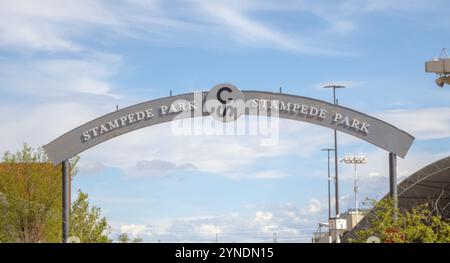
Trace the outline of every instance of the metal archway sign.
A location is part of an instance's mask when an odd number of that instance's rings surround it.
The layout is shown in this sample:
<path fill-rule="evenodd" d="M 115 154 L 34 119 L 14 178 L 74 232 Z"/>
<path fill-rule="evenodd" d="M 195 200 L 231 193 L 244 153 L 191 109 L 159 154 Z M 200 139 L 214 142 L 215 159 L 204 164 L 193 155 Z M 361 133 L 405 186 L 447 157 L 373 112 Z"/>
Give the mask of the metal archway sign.
<path fill-rule="evenodd" d="M 199 92 L 166 97 L 141 103 L 115 111 L 88 122 L 70 131 L 44 146 L 45 151 L 54 165 L 62 163 L 63 177 L 63 242 L 67 241 L 68 234 L 69 180 L 69 159 L 94 146 L 111 139 L 135 130 L 179 119 L 207 116 L 211 116 L 220 121 L 227 122 L 236 120 L 240 115 L 257 115 L 274 116 L 314 124 L 342 132 L 370 143 L 389 152 L 389 160 L 390 188 L 391 194 L 396 200 L 396 156 L 405 157 L 414 140 L 413 136 L 402 130 L 388 123 L 374 117 L 346 107 L 311 98 L 281 93 L 274 93 L 262 91 L 241 91 L 231 84 L 218 84 L 208 92 Z"/>
<path fill-rule="evenodd" d="M 293 95 L 260 91 L 240 91 L 230 84 L 222 84 L 217 86 L 209 92 L 192 93 L 162 98 L 141 103 L 115 111 L 86 123 L 70 131 L 44 146 L 44 148 L 54 165 L 58 164 L 88 149 L 105 141 L 138 129 L 174 120 L 176 118 L 183 118 L 207 116 L 212 114 L 206 107 L 210 101 L 213 106 L 216 101 L 219 106 L 224 102 L 215 99 L 234 94 L 240 95 L 249 109 L 241 114 L 254 115 L 259 114 L 264 111 L 270 115 L 271 111 L 277 111 L 280 118 L 284 118 L 313 124 L 337 130 L 373 144 L 387 151 L 404 158 L 414 140 L 414 137 L 390 124 L 376 118 L 352 109 L 311 98 Z M 225 89 L 232 86 L 232 91 Z M 232 101 L 237 101 L 229 96 Z"/>

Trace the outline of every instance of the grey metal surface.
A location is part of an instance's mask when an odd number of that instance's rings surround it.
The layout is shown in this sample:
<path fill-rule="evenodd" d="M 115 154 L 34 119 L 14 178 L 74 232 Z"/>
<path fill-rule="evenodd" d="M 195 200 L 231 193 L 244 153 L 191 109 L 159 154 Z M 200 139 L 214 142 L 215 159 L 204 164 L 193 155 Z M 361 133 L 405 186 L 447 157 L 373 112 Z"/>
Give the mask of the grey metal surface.
<path fill-rule="evenodd" d="M 166 106 L 178 101 L 193 101 L 199 110 L 193 110 L 192 115 L 185 118 L 204 116 L 208 116 L 209 112 L 203 112 L 203 103 L 208 92 L 204 92 L 194 101 L 194 93 L 168 97 L 145 102 L 115 111 L 88 122 L 70 131 L 44 146 L 44 148 L 54 165 L 56 165 L 92 147 L 105 141 L 135 130 L 161 123 L 172 121 L 175 117 L 179 118 L 181 113 L 163 114 L 158 110 L 161 106 Z M 310 98 L 292 95 L 276 93 L 256 91 L 242 91 L 246 101 L 256 99 L 274 100 L 312 106 L 328 111 L 327 117 L 322 119 L 309 117 L 298 113 L 280 111 L 278 117 L 305 122 L 337 130 L 353 136 L 373 144 L 390 152 L 392 152 L 403 158 L 406 154 L 414 140 L 413 136 L 385 122 L 360 112 L 341 106 L 331 104 L 327 102 Z M 87 141 L 83 139 L 83 132 L 106 123 L 114 121 L 122 117 L 145 111 L 152 108 L 154 116 L 148 119 L 137 121 L 119 128 L 108 131 Z M 333 122 L 333 114 L 337 113 L 354 118 L 366 123 L 370 124 L 370 132 L 366 133 L 339 125 Z M 254 114 L 251 112 L 245 112 L 245 114 Z"/>
<path fill-rule="evenodd" d="M 309 123 L 337 130 L 344 133 L 348 134 L 368 142 L 404 158 L 414 140 L 414 137 L 406 132 L 390 124 L 376 118 L 349 108 L 338 105 L 334 105 L 324 101 L 311 98 L 293 95 L 254 91 L 243 91 L 246 101 L 255 98 L 276 100 L 314 106 L 318 108 L 322 108 L 328 111 L 327 118 L 322 120 L 315 118 L 310 118 L 297 114 L 284 113 L 280 111 L 279 116 L 281 118 L 290 119 Z M 370 133 L 367 134 L 356 131 L 352 129 L 348 129 L 342 126 L 337 126 L 333 124 L 332 113 L 339 112 L 344 116 L 349 116 L 371 124 Z"/>
<path fill-rule="evenodd" d="M 186 94 L 162 98 L 141 103 L 115 111 L 88 122 L 70 131 L 44 146 L 44 148 L 54 165 L 61 163 L 62 161 L 70 158 L 96 145 L 108 140 L 135 130 L 162 123 L 171 121 L 179 114 L 173 114 L 161 116 L 158 112 L 154 112 L 155 117 L 147 120 L 124 126 L 118 129 L 113 130 L 86 142 L 83 142 L 82 138 L 82 134 L 84 131 L 94 127 L 98 127 L 101 123 L 107 123 L 123 116 L 140 111 L 144 111 L 150 108 L 155 110 L 161 106 L 165 105 L 169 105 L 178 100 L 183 100 L 190 101 L 194 99 L 194 93 Z M 200 115 L 196 112 L 194 117 L 203 116 L 201 111 Z M 203 98 L 208 94 L 204 91 Z"/>
<path fill-rule="evenodd" d="M 398 207 L 402 210 L 408 210 L 427 201 L 434 201 L 436 209 L 439 209 L 440 215 L 447 219 L 450 219 L 450 156 L 447 156 L 420 169 L 412 174 L 397 185 L 398 197 Z M 343 240 L 347 240 L 351 238 L 356 238 L 356 234 L 358 230 L 367 229 L 370 225 L 370 220 L 373 218 L 374 210 L 372 209 L 352 230 L 345 234 Z M 383 199 L 390 197 L 390 192 L 383 197 Z"/>

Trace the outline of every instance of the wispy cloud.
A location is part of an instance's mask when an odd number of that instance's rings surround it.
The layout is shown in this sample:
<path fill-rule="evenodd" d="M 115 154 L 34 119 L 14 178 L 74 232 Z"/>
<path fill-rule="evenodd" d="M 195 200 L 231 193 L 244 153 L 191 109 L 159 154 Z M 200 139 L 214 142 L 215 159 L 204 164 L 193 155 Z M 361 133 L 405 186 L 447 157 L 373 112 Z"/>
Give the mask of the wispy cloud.
<path fill-rule="evenodd" d="M 214 24 L 230 35 L 233 40 L 242 44 L 251 46 L 271 48 L 273 47 L 290 51 L 306 53 L 308 52 L 315 53 L 320 52 L 320 50 L 312 46 L 307 46 L 302 42 L 287 34 L 272 28 L 252 18 L 238 5 L 233 5 L 226 2 L 212 1 L 195 1 L 199 8 L 199 11 L 204 17 L 208 19 L 208 22 Z"/>
<path fill-rule="evenodd" d="M 0 2 L 0 48 L 18 51 L 22 50 L 54 52 L 84 52 L 93 49 L 83 42 L 87 39 L 102 43 L 104 38 L 114 39 L 124 37 L 141 39 L 156 42 L 194 44 L 214 43 L 232 40 L 235 44 L 259 48 L 279 49 L 298 53 L 319 54 L 341 54 L 332 49 L 321 47 L 318 40 L 309 35 L 303 35 L 299 32 L 291 32 L 272 26 L 253 18 L 249 11 L 254 10 L 257 4 L 249 1 L 244 5 L 240 2 L 229 1 L 225 2 L 213 1 L 175 1 L 168 3 L 156 0 L 143 2 L 122 0 L 114 2 L 98 0 L 90 1 L 62 1 L 49 0 L 41 1 L 38 6 L 34 2 L 27 0 L 20 0 L 9 2 Z M 331 24 L 339 30 L 348 30 L 352 25 L 347 21 L 335 21 Z"/>
<path fill-rule="evenodd" d="M 2 1 L 0 4 L 1 26 L 0 35 L 0 44 L 4 47 L 15 49 L 22 49 L 52 51 L 79 51 L 83 48 L 71 39 L 74 34 L 81 33 L 75 31 L 71 23 L 79 25 L 84 24 L 96 24 L 101 22 L 108 23 L 114 21 L 100 5 L 100 1 L 92 1 L 83 3 L 70 1 L 42 1 L 38 4 L 28 1 L 19 0 L 17 1 Z"/>
<path fill-rule="evenodd" d="M 14 151 L 21 147 L 22 143 L 26 142 L 32 146 L 37 147 L 45 144 L 76 126 L 82 124 L 87 120 L 95 118 L 98 114 L 98 110 L 93 110 L 85 105 L 77 102 L 67 102 L 69 101 L 40 104 L 33 104 L 25 102 L 21 102 L 17 101 L 12 103 L 4 103 L 0 106 L 0 110 L 4 115 L 10 117 L 4 119 L 3 123 L 7 128 L 0 130 L 1 143 L 0 150 L 2 152 L 9 150 Z"/>
<path fill-rule="evenodd" d="M 183 171 L 194 170 L 197 168 L 193 164 L 189 163 L 176 164 L 176 163 L 170 161 L 157 159 L 153 159 L 151 160 L 141 160 L 136 163 L 136 168 L 133 173 L 134 175 L 153 176 L 161 177 L 163 176 L 167 176 L 174 172 L 179 171 Z"/>
<path fill-rule="evenodd" d="M 77 93 L 109 96 L 115 98 L 120 97 L 114 92 L 109 80 L 116 74 L 122 58 L 119 56 L 107 54 L 95 54 L 76 59 L 69 58 L 57 59 L 34 59 L 0 64 L 0 85 L 11 93 L 15 93 L 31 95 L 37 97 L 51 97 Z"/>
<path fill-rule="evenodd" d="M 143 237 L 145 242 L 156 242 L 159 240 L 163 242 L 213 242 L 217 237 L 219 242 L 272 242 L 275 234 L 278 242 L 310 242 L 311 233 L 315 230 L 315 225 L 322 216 L 325 210 L 321 202 L 317 198 L 313 198 L 303 207 L 292 204 L 283 204 L 267 206 L 255 205 L 246 214 L 232 213 L 217 215 L 194 217 L 150 220 L 146 223 L 142 224 L 129 224 L 113 223 L 116 233 L 127 233 L 134 237 L 136 236 Z"/>
<path fill-rule="evenodd" d="M 117 1 L 113 2 L 100 0 L 86 1 L 48 0 L 40 1 L 38 5 L 34 1 L 24 0 L 0 2 L 0 47 L 17 50 L 23 49 L 32 51 L 69 52 L 78 52 L 90 49 L 79 40 L 87 35 L 95 33 L 96 38 L 109 35 L 136 36 L 140 33 L 149 33 L 158 28 L 168 28 L 179 25 L 160 10 L 158 0 L 144 2 L 132 1 Z M 143 30 L 147 26 L 152 29 Z"/>
<path fill-rule="evenodd" d="M 376 114 L 378 116 L 382 119 L 410 133 L 418 139 L 424 140 L 433 139 L 438 139 L 450 137 L 450 107 L 443 107 L 441 108 L 432 108 L 410 109 L 401 109 L 391 110 Z"/>
<path fill-rule="evenodd" d="M 87 38 L 102 43 L 104 38 L 113 39 L 123 37 L 128 37 L 157 42 L 193 44 L 217 43 L 231 39 L 234 43 L 252 47 L 273 48 L 299 53 L 334 55 L 347 53 L 323 45 L 329 34 L 348 35 L 356 30 L 362 17 L 370 14 L 389 11 L 412 12 L 439 5 L 442 1 L 374 1 L 370 0 L 362 1 L 349 0 L 332 2 L 328 1 L 228 1 L 180 1 L 176 0 L 168 2 L 157 0 L 144 1 L 124 0 L 114 2 L 99 0 L 87 1 L 45 0 L 38 3 L 28 0 L 0 1 L 0 48 L 18 51 L 22 50 L 56 52 L 80 52 L 92 49 L 82 40 Z M 259 13 L 276 12 L 281 11 L 295 12 L 299 16 L 312 15 L 317 19 L 292 30 L 271 25 L 266 21 L 262 22 L 255 18 Z M 307 28 L 306 32 L 300 28 Z"/>
<path fill-rule="evenodd" d="M 276 11 L 286 11 L 311 14 L 315 16 L 326 23 L 326 27 L 322 29 L 324 33 L 332 33 L 345 34 L 350 33 L 358 28 L 361 18 L 374 14 L 381 14 L 400 15 L 419 11 L 434 10 L 439 6 L 445 3 L 445 0 L 415 0 L 411 1 L 405 0 L 394 1 L 386 0 L 349 0 L 335 1 L 319 0 L 315 1 L 303 0 L 273 1 L 272 0 L 262 1 L 253 0 L 251 1 L 245 1 L 245 7 L 253 10 Z"/>

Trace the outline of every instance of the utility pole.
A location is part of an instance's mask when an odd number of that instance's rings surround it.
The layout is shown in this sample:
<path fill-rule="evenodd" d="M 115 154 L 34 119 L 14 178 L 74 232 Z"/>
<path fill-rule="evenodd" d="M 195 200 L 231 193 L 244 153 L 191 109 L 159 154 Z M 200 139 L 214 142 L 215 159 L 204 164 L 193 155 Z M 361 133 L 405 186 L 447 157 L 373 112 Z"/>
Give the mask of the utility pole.
<path fill-rule="evenodd" d="M 336 218 L 339 218 L 339 191 L 338 172 L 338 156 L 337 135 L 337 131 L 338 130 L 334 129 L 334 147 L 335 167 L 335 202 Z M 337 105 L 336 94 L 336 89 L 339 88 L 345 88 L 345 86 L 339 85 L 328 85 L 323 87 L 324 88 L 332 88 L 333 90 L 333 102 L 336 106 Z"/>
<path fill-rule="evenodd" d="M 334 151 L 334 149 L 328 148 L 324 148 L 326 149 L 322 149 L 322 151 L 327 151 L 328 163 L 328 179 L 327 177 L 328 183 L 328 217 L 330 220 L 331 216 L 331 188 L 330 183 L 332 179 L 331 177 L 330 160 L 330 151 Z"/>
<path fill-rule="evenodd" d="M 328 218 L 329 228 L 328 226 L 329 232 L 329 242 L 330 244 L 332 240 L 331 235 L 330 221 L 331 217 L 331 186 L 330 186 L 332 178 L 331 179 L 330 164 L 330 151 L 334 151 L 334 149 L 328 148 L 324 148 L 326 149 L 322 149 L 322 151 L 327 151 L 327 155 L 328 159 L 327 164 L 328 162 L 327 168 L 328 166 L 328 179 L 327 177 L 328 185 Z"/>

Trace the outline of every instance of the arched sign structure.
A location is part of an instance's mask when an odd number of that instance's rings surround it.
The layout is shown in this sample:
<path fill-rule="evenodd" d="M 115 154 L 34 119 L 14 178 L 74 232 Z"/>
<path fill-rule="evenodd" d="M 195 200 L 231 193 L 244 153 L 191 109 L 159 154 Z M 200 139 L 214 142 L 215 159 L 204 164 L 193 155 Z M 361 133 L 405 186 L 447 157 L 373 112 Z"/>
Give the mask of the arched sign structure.
<path fill-rule="evenodd" d="M 283 118 L 315 124 L 345 133 L 375 145 L 389 152 L 391 194 L 396 197 L 396 155 L 404 158 L 414 140 L 413 136 L 383 121 L 352 109 L 315 99 L 293 95 L 260 91 L 241 91 L 231 84 L 221 84 L 216 86 L 208 92 L 191 93 L 157 99 L 145 102 L 115 111 L 86 123 L 70 131 L 44 146 L 44 148 L 54 165 L 62 163 L 63 177 L 63 207 L 68 208 L 68 190 L 69 186 L 68 173 L 69 165 L 68 160 L 80 153 L 100 143 L 129 132 L 146 127 L 178 119 L 198 117 L 211 115 L 215 118 L 224 122 L 233 121 L 241 115 L 274 115 Z M 67 240 L 68 229 L 68 209 L 63 209 L 63 241 Z"/>

